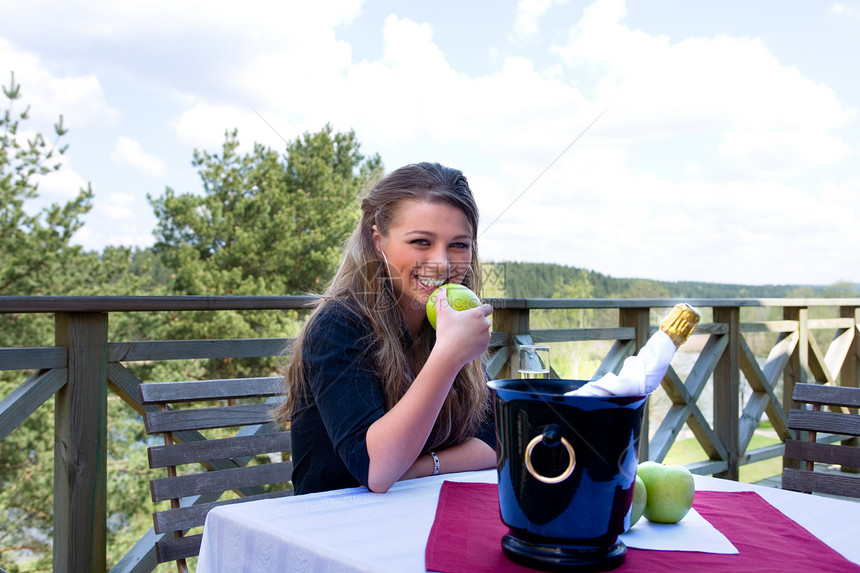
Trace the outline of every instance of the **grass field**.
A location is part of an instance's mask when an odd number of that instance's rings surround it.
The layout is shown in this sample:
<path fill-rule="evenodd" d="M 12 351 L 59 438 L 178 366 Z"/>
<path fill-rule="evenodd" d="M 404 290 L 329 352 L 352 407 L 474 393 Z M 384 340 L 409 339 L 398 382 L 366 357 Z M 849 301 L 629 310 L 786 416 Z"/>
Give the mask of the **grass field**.
<path fill-rule="evenodd" d="M 667 464 L 675 464 L 682 465 L 707 459 L 706 454 L 695 438 L 691 438 L 675 442 L 663 462 Z M 746 483 L 754 483 L 766 478 L 780 475 L 782 471 L 782 457 L 778 457 L 742 466 L 739 471 L 739 481 Z M 779 444 L 780 440 L 772 435 L 772 428 L 770 423 L 766 421 L 760 424 L 759 428 L 750 443 L 748 450 L 754 450 L 762 447 Z"/>

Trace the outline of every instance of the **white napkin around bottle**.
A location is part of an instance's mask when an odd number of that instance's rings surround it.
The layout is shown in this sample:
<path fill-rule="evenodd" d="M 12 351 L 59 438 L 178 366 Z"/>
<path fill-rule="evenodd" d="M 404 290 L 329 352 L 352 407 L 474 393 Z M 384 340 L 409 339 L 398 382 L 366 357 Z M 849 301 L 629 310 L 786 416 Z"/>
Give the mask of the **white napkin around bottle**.
<path fill-rule="evenodd" d="M 577 389 L 566 393 L 565 395 L 584 396 L 636 396 L 647 395 L 657 388 L 665 374 L 677 349 L 671 338 L 662 330 L 658 330 L 637 354 L 626 359 L 619 374 L 609 373 L 597 380 L 591 381 Z"/>

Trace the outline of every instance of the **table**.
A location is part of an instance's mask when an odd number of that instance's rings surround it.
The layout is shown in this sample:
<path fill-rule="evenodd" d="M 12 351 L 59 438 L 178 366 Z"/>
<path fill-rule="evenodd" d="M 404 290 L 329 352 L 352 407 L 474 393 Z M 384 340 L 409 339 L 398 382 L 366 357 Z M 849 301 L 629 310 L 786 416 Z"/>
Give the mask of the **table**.
<path fill-rule="evenodd" d="M 362 487 L 216 507 L 209 513 L 205 524 L 197 571 L 203 573 L 226 571 L 266 572 L 277 571 L 336 571 L 410 573 L 424 573 L 424 550 L 434 518 L 439 491 L 444 481 L 483 482 L 496 483 L 496 470 L 434 476 L 399 482 L 386 494 L 374 494 Z M 697 491 L 753 491 L 853 562 L 860 564 L 860 503 L 804 494 L 703 476 L 695 476 Z"/>

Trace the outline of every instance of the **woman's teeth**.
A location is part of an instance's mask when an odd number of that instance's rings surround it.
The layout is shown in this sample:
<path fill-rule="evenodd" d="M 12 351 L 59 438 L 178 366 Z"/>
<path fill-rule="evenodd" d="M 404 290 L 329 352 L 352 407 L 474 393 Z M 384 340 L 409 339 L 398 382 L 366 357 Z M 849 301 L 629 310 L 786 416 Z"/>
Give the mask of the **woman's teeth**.
<path fill-rule="evenodd" d="M 429 287 L 437 288 L 445 283 L 445 278 L 435 278 L 425 277 L 419 276 L 418 278 L 419 282 Z"/>

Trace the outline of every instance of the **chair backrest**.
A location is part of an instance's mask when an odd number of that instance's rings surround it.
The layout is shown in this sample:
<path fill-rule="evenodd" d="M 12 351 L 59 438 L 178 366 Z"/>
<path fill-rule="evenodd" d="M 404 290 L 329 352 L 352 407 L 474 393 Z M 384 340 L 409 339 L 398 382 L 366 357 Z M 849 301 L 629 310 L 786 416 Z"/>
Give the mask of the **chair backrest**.
<path fill-rule="evenodd" d="M 153 513 L 155 533 L 161 538 L 155 543 L 158 563 L 176 561 L 180 573 L 188 570 L 184 559 L 199 554 L 201 534 L 188 535 L 189 530 L 202 526 L 209 510 L 218 505 L 292 494 L 291 484 L 292 462 L 286 458 L 291 446 L 289 431 L 280 431 L 269 419 L 270 410 L 281 401 L 281 377 L 151 383 L 140 384 L 141 402 L 145 405 L 156 405 L 159 410 L 145 412 L 144 419 L 147 434 L 163 434 L 165 445 L 149 447 L 148 451 L 150 468 L 167 468 L 167 477 L 151 480 L 151 493 L 154 503 L 170 501 L 170 507 Z"/>
<path fill-rule="evenodd" d="M 860 388 L 814 384 L 796 384 L 792 399 L 800 404 L 809 404 L 808 408 L 790 410 L 787 426 L 793 430 L 807 432 L 807 440 L 786 440 L 784 458 L 803 461 L 801 469 L 786 467 L 783 472 L 782 489 L 860 498 L 860 475 L 848 473 L 860 469 L 860 449 L 857 445 L 857 438 L 860 434 L 860 415 L 857 410 L 860 405 Z M 843 473 L 815 471 L 815 463 L 842 466 Z M 842 445 L 835 443 L 822 443 L 818 436 L 819 432 L 837 436 L 836 441 L 843 440 Z M 822 410 L 822 406 L 827 406 L 829 411 Z"/>

